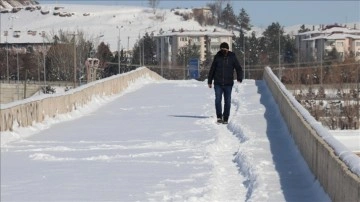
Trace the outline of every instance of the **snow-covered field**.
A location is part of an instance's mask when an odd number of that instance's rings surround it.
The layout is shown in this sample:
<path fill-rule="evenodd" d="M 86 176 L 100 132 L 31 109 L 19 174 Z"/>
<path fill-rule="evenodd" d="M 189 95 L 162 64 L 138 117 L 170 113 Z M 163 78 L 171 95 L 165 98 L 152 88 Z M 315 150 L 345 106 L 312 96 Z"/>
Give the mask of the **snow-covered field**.
<path fill-rule="evenodd" d="M 72 113 L 62 115 L 32 127 L 2 134 L 1 161 L 1 201 L 207 201 L 330 201 L 304 161 L 292 139 L 273 99 L 264 81 L 245 80 L 242 84 L 235 85 L 233 91 L 231 116 L 229 125 L 219 125 L 215 124 L 214 91 L 206 86 L 206 82 L 190 81 L 167 81 L 155 82 L 143 77 L 131 86 L 128 91 L 116 96 L 94 99 L 91 104 Z"/>

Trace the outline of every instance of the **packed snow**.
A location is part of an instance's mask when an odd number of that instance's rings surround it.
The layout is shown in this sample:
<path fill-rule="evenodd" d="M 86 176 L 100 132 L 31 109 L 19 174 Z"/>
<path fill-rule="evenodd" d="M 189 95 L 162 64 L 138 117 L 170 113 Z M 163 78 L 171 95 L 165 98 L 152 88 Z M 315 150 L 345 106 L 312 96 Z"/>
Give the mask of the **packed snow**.
<path fill-rule="evenodd" d="M 28 128 L 17 128 L 12 132 L 1 133 L 1 201 L 194 201 L 331 201 L 310 171 L 292 139 L 275 102 L 264 81 L 244 80 L 243 84 L 236 84 L 233 89 L 232 104 L 230 121 L 228 125 L 219 125 L 215 123 L 214 90 L 208 88 L 206 82 L 194 81 L 155 81 L 145 77 L 137 80 L 123 93 L 109 97 L 95 97 L 90 104 L 74 112 L 47 119 L 44 123 L 38 124 Z"/>

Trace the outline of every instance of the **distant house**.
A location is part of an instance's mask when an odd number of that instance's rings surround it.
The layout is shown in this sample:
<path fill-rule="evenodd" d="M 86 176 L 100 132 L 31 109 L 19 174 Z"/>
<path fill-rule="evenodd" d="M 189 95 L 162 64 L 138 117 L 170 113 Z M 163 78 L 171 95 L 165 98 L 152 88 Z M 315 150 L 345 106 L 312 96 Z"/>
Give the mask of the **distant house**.
<path fill-rule="evenodd" d="M 222 32 L 214 30 L 213 31 L 203 30 L 196 31 L 192 30 L 190 31 L 182 29 L 178 31 L 173 30 L 173 31 L 161 33 L 155 37 L 157 46 L 157 54 L 158 62 L 163 62 L 163 64 L 176 64 L 176 60 L 178 52 L 180 48 L 188 46 L 189 44 L 198 46 L 200 51 L 200 61 L 204 62 L 206 58 L 206 51 L 210 53 L 212 57 L 219 51 L 220 44 L 223 42 L 227 42 L 231 50 L 232 45 L 232 41 L 233 33 L 227 32 Z"/>
<path fill-rule="evenodd" d="M 208 7 L 203 7 L 201 8 L 194 8 L 192 9 L 194 14 L 195 15 L 202 15 L 206 18 L 211 18 L 212 14 L 211 9 Z"/>
<path fill-rule="evenodd" d="M 314 30 L 302 33 L 296 34 L 296 45 L 300 53 L 300 61 L 313 61 L 311 60 L 319 61 L 321 58 L 321 56 L 325 56 L 331 51 L 335 48 L 339 55 L 339 60 L 344 60 L 347 55 L 354 54 L 358 62 L 360 59 L 360 30 L 356 29 L 356 26 L 352 29 L 344 27 L 337 25 L 328 25 L 330 26 L 323 27 L 319 30 Z"/>
<path fill-rule="evenodd" d="M 50 42 L 48 38 L 49 38 L 44 31 L 37 31 L 31 30 L 23 31 L 15 30 L 10 33 L 10 31 L 6 30 L 0 33 L 1 37 L 0 38 L 0 49 L 6 49 L 11 51 L 20 53 L 24 53 L 30 50 L 37 52 L 46 52 L 50 47 L 53 43 L 51 38 Z"/>

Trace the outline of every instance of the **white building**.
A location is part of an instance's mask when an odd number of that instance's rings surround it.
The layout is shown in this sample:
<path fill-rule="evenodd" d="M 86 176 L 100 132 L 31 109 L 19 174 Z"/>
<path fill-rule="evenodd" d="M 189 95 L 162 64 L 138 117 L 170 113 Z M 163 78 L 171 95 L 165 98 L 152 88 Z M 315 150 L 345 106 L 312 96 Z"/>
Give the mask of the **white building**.
<path fill-rule="evenodd" d="M 340 57 L 339 59 L 344 60 L 347 55 L 348 57 L 351 53 L 355 55 L 357 61 L 360 61 L 360 30 L 356 29 L 351 29 L 346 27 L 342 27 L 337 25 L 327 26 L 324 28 L 317 31 L 315 30 L 297 34 L 296 37 L 296 45 L 300 53 L 300 61 L 305 62 L 311 61 L 313 60 L 317 61 L 321 60 L 321 56 L 324 56 L 335 48 L 338 53 Z"/>
<path fill-rule="evenodd" d="M 180 48 L 188 46 L 189 44 L 198 46 L 200 51 L 200 61 L 204 62 L 206 58 L 207 47 L 211 48 L 209 49 L 210 53 L 212 57 L 219 51 L 220 43 L 224 42 L 228 43 L 231 51 L 232 43 L 232 38 L 234 34 L 229 32 L 222 32 L 214 30 L 212 31 L 205 30 L 193 31 L 183 30 L 177 31 L 173 30 L 173 31 L 165 33 L 165 32 L 160 34 L 156 36 L 157 50 L 157 56 L 159 64 L 162 60 L 162 64 L 176 64 L 176 60 L 178 52 Z"/>

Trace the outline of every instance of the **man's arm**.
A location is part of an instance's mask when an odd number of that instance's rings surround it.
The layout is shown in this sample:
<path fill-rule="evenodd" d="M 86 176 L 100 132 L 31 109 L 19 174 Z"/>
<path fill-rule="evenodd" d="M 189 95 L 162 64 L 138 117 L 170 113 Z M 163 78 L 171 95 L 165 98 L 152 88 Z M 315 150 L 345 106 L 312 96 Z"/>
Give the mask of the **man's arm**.
<path fill-rule="evenodd" d="M 235 64 L 234 64 L 237 76 L 237 81 L 241 83 L 243 79 L 243 70 L 238 60 L 237 59 L 236 55 L 234 55 L 235 60 Z"/>
<path fill-rule="evenodd" d="M 209 88 L 212 88 L 212 80 L 214 79 L 215 69 L 215 63 L 216 65 L 215 60 L 215 55 L 214 58 L 208 74 L 208 84 Z"/>

